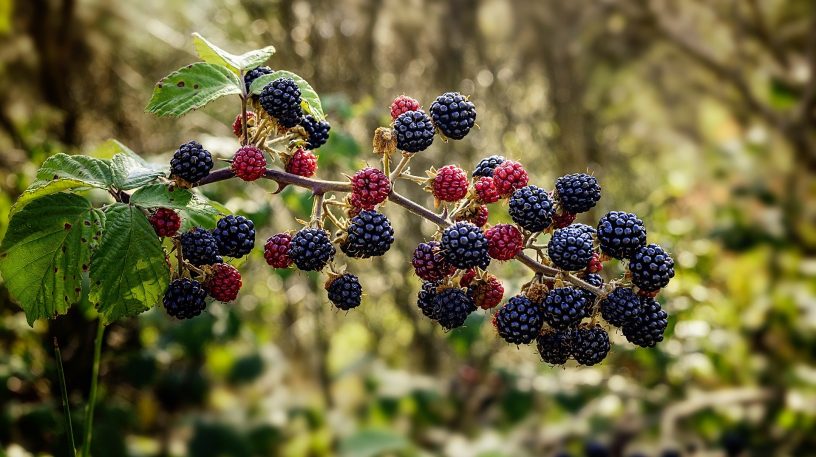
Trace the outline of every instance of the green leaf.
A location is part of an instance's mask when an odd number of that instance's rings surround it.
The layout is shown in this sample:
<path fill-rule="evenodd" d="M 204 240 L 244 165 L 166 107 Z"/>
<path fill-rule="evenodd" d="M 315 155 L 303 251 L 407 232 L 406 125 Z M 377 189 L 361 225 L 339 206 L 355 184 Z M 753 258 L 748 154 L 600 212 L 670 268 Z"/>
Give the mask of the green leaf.
<path fill-rule="evenodd" d="M 224 50 L 207 40 L 197 33 L 193 33 L 193 41 L 197 53 L 202 60 L 208 63 L 223 66 L 228 68 L 236 74 L 259 66 L 265 62 L 275 53 L 275 47 L 269 46 L 256 50 L 250 51 L 241 55 L 234 55 Z"/>
<path fill-rule="evenodd" d="M 357 431 L 358 432 L 343 439 L 340 444 L 340 455 L 344 457 L 375 457 L 387 452 L 393 452 L 406 449 L 409 445 L 408 441 L 402 436 L 388 430 L 369 429 Z"/>
<path fill-rule="evenodd" d="M 161 116 L 180 116 L 191 110 L 199 108 L 222 96 L 232 94 L 241 94 L 243 82 L 239 79 L 237 75 L 225 67 L 207 63 L 195 63 L 182 68 L 170 74 L 161 80 L 156 86 L 145 111 Z"/>
<path fill-rule="evenodd" d="M 82 272 L 89 269 L 91 246 L 99 235 L 105 217 L 100 211 L 93 209 L 88 200 L 76 195 L 62 193 L 42 197 L 33 202 L 12 217 L 8 230 L 0 248 L 0 272 L 10 293 L 22 306 L 29 324 L 40 318 L 52 318 L 67 311 L 70 306 L 80 300 L 82 285 Z"/>
<path fill-rule="evenodd" d="M 205 197 L 197 193 L 193 193 L 192 198 L 187 207 L 181 210 L 182 216 L 182 225 L 181 230 L 185 231 L 195 227 L 200 227 L 208 229 L 214 228 L 217 220 L 221 215 L 230 214 L 229 210 L 219 203 L 209 200 Z"/>
<path fill-rule="evenodd" d="M 134 151 L 116 139 L 109 139 L 86 153 L 86 155 L 102 159 L 112 159 L 117 154 L 123 153 L 142 160 Z"/>
<path fill-rule="evenodd" d="M 298 75 L 289 71 L 279 70 L 268 75 L 264 75 L 258 78 L 250 85 L 250 94 L 259 94 L 266 85 L 277 79 L 284 77 L 293 79 L 301 92 L 302 103 L 306 112 L 312 115 L 319 120 L 325 119 L 325 116 L 320 99 L 316 91 L 310 86 L 308 82 Z"/>
<path fill-rule="evenodd" d="M 13 215 L 30 203 L 35 200 L 46 196 L 62 192 L 68 190 L 72 190 L 89 187 L 85 182 L 74 179 L 59 178 L 51 181 L 36 181 L 29 186 L 20 196 L 11 208 L 10 215 Z"/>
<path fill-rule="evenodd" d="M 105 323 L 110 323 L 120 318 L 139 314 L 159 302 L 169 283 L 170 273 L 160 241 L 142 210 L 134 206 L 117 203 L 108 209 L 106 213 L 107 220 L 101 242 L 91 259 L 90 270 L 91 291 L 90 298 L 95 304 Z"/>
<path fill-rule="evenodd" d="M 193 196 L 192 192 L 186 189 L 174 188 L 171 192 L 171 186 L 164 184 L 153 184 L 141 188 L 134 192 L 130 199 L 130 203 L 139 206 L 146 208 L 152 208 L 163 207 L 179 209 L 186 208 L 192 200 Z"/>
<path fill-rule="evenodd" d="M 121 153 L 113 157 L 111 165 L 114 175 L 114 185 L 117 189 L 128 190 L 143 186 L 166 174 L 163 165 L 150 164 L 142 160 L 136 160 L 133 156 Z"/>
<path fill-rule="evenodd" d="M 38 171 L 36 176 L 38 181 L 49 181 L 61 178 L 66 178 L 81 181 L 89 187 L 107 188 L 111 186 L 113 182 L 113 175 L 110 164 L 108 161 L 86 156 L 59 153 L 48 158 L 42 165 Z"/>

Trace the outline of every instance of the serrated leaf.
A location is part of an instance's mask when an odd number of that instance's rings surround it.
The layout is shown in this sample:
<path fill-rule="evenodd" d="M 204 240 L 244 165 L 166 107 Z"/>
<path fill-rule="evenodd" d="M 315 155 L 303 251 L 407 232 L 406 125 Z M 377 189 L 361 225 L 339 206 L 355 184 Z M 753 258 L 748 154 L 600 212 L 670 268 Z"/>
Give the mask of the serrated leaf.
<path fill-rule="evenodd" d="M 170 273 L 160 241 L 142 210 L 134 206 L 118 203 L 106 210 L 106 219 L 105 230 L 98 249 L 93 254 L 90 265 L 90 300 L 95 303 L 105 323 L 109 323 L 121 318 L 136 315 L 148 309 L 159 302 L 169 283 Z"/>
<path fill-rule="evenodd" d="M 130 199 L 130 203 L 139 206 L 146 208 L 151 208 L 164 207 L 178 209 L 186 208 L 193 199 L 193 195 L 191 191 L 186 189 L 175 188 L 171 191 L 170 186 L 163 184 L 153 184 L 141 188 L 134 192 Z"/>
<path fill-rule="evenodd" d="M 117 154 L 123 153 L 143 161 L 134 151 L 116 139 L 109 139 L 89 151 L 86 152 L 86 155 L 102 159 L 112 159 Z"/>
<path fill-rule="evenodd" d="M 89 187 L 85 182 L 74 179 L 59 178 L 51 181 L 36 181 L 29 186 L 20 196 L 11 208 L 10 215 L 13 215 L 35 200 L 46 196 L 62 192 L 68 190 L 83 189 Z"/>
<path fill-rule="evenodd" d="M 305 103 L 306 112 L 319 120 L 325 119 L 325 116 L 320 99 L 317 93 L 305 79 L 294 73 L 283 70 L 279 70 L 268 75 L 264 75 L 254 80 L 250 87 L 250 94 L 259 94 L 266 85 L 277 79 L 284 77 L 293 79 L 300 90 L 302 102 Z"/>
<path fill-rule="evenodd" d="M 113 157 L 111 165 L 114 175 L 114 185 L 117 189 L 126 190 L 134 189 L 145 185 L 166 174 L 164 166 L 156 164 L 150 164 L 143 161 L 136 160 L 132 156 L 121 153 Z"/>
<path fill-rule="evenodd" d="M 269 46 L 239 55 L 235 55 L 224 50 L 207 40 L 197 33 L 193 33 L 193 38 L 194 46 L 199 57 L 204 61 L 208 63 L 223 66 L 228 68 L 236 74 L 259 66 L 265 62 L 276 52 L 274 46 Z"/>
<path fill-rule="evenodd" d="M 61 178 L 73 179 L 81 181 L 90 187 L 107 188 L 113 184 L 113 174 L 109 162 L 96 158 L 78 155 L 71 155 L 60 153 L 50 157 L 45 161 L 37 172 L 36 177 L 38 181 L 49 181 Z"/>
<path fill-rule="evenodd" d="M 182 68 L 170 74 L 161 80 L 155 87 L 151 98 L 145 111 L 161 116 L 180 116 L 191 110 L 199 108 L 225 95 L 234 94 L 241 94 L 243 82 L 228 68 L 218 65 L 207 63 L 195 63 Z"/>
<path fill-rule="evenodd" d="M 87 271 L 90 261 L 91 247 L 99 233 L 104 219 L 100 211 L 93 209 L 88 200 L 76 195 L 62 193 L 42 197 L 32 202 L 12 217 L 8 230 L 0 248 L 0 272 L 10 293 L 22 306 L 29 324 L 40 318 L 52 318 L 67 311 L 70 306 L 80 300 L 82 287 L 82 272 Z"/>
<path fill-rule="evenodd" d="M 187 207 L 181 210 L 182 216 L 182 225 L 181 230 L 185 231 L 195 227 L 200 227 L 208 229 L 214 228 L 219 217 L 225 214 L 230 214 L 229 210 L 219 203 L 209 200 L 205 197 L 197 193 L 193 193 L 192 198 Z"/>

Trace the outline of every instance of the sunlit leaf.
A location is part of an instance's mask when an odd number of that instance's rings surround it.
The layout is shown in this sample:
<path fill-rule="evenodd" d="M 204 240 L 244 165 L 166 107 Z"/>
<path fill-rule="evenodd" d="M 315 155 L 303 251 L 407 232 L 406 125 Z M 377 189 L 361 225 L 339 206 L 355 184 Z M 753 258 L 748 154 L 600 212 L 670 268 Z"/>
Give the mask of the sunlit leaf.
<path fill-rule="evenodd" d="M 161 116 L 180 116 L 190 111 L 201 107 L 225 95 L 242 93 L 243 82 L 228 68 L 218 65 L 207 63 L 195 63 L 182 68 L 168 75 L 159 82 L 154 89 L 153 94 L 145 111 Z"/>

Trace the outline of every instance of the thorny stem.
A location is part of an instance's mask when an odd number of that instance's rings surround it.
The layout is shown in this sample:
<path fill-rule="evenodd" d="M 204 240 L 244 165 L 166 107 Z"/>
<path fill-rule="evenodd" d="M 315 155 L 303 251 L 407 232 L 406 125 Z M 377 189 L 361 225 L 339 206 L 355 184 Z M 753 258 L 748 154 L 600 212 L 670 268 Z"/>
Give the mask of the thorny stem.
<path fill-rule="evenodd" d="M 322 222 L 321 222 L 323 211 L 323 207 L 324 193 L 315 193 L 313 196 L 313 203 L 312 214 L 310 224 L 316 224 L 322 228 Z"/>
<path fill-rule="evenodd" d="M 405 169 L 412 158 L 414 154 L 406 154 L 404 153 L 400 161 L 390 175 L 389 178 L 392 183 L 398 178 L 402 175 L 403 170 Z"/>

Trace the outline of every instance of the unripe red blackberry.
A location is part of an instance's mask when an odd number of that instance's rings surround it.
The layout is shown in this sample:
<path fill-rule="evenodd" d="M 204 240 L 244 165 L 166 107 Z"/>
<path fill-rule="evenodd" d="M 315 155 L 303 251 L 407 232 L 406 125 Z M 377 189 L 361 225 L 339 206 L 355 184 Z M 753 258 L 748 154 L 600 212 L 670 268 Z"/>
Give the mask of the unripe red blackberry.
<path fill-rule="evenodd" d="M 286 172 L 305 177 L 311 177 L 315 174 L 317 167 L 317 158 L 312 151 L 298 148 L 291 156 L 286 164 L 285 169 Z"/>
<path fill-rule="evenodd" d="M 397 148 L 408 153 L 414 153 L 422 151 L 426 149 L 432 144 L 434 137 L 434 127 L 430 119 L 424 111 L 419 110 L 405 112 L 398 116 L 394 123 L 394 129 L 397 139 Z"/>
<path fill-rule="evenodd" d="M 442 201 L 451 202 L 455 202 L 460 200 L 466 196 L 468 188 L 468 180 L 467 175 L 464 170 L 454 165 L 446 165 L 439 169 L 436 173 L 431 182 L 431 186 L 434 197 Z"/>
<path fill-rule="evenodd" d="M 495 168 L 493 176 L 495 185 L 497 190 L 501 196 L 506 197 L 510 196 L 514 191 L 527 185 L 528 181 L 528 175 L 526 171 L 520 163 L 510 160 L 505 160 Z"/>
<path fill-rule="evenodd" d="M 467 289 L 469 295 L 473 300 L 476 306 L 483 309 L 490 309 L 498 305 L 502 300 L 504 293 L 504 288 L 501 282 L 493 275 L 488 275 L 484 278 L 479 278 L 472 281 Z"/>
<path fill-rule="evenodd" d="M 415 250 L 412 259 L 412 264 L 417 275 L 422 279 L 428 281 L 437 281 L 449 276 L 455 272 L 455 267 L 447 263 L 441 251 L 439 242 L 435 241 L 431 241 L 427 243 L 420 243 Z"/>
<path fill-rule="evenodd" d="M 213 266 L 206 282 L 205 286 L 210 296 L 219 301 L 228 302 L 235 300 L 242 285 L 241 275 L 235 267 L 222 263 Z"/>
<path fill-rule="evenodd" d="M 553 215 L 552 219 L 552 223 L 554 228 L 562 228 L 568 226 L 572 224 L 576 218 L 576 214 L 568 212 L 562 210 Z"/>
<path fill-rule="evenodd" d="M 411 111 L 419 111 L 421 107 L 420 103 L 416 100 L 412 98 L 405 95 L 400 95 L 394 99 L 390 107 L 390 112 L 392 120 L 396 120 L 399 116 L 406 112 Z"/>
<path fill-rule="evenodd" d="M 232 129 L 234 134 L 237 138 L 241 138 L 243 135 L 243 118 L 242 114 L 238 114 L 232 125 Z M 247 115 L 247 128 L 254 125 L 255 117 L 255 113 L 248 110 Z"/>
<path fill-rule="evenodd" d="M 489 213 L 487 206 L 483 205 L 475 205 L 464 209 L 464 210 L 457 214 L 455 218 L 456 221 L 464 221 L 469 222 L 479 227 L 484 227 L 488 221 Z"/>
<path fill-rule="evenodd" d="M 457 92 L 448 92 L 439 96 L 431 105 L 430 109 L 431 117 L 435 126 L 448 138 L 458 140 L 463 139 L 475 124 L 476 116 L 476 110 L 474 104 L 461 94 Z"/>
<path fill-rule="evenodd" d="M 263 153 L 260 149 L 253 146 L 244 146 L 237 150 L 234 155 L 231 167 L 236 176 L 245 181 L 253 181 L 263 176 L 266 171 L 266 159 Z"/>
<path fill-rule="evenodd" d="M 572 333 L 571 344 L 573 358 L 580 364 L 587 366 L 591 366 L 601 362 L 607 355 L 610 349 L 609 337 L 606 331 L 597 324 L 593 327 L 588 326 L 579 328 Z"/>
<path fill-rule="evenodd" d="M 500 195 L 499 195 L 492 177 L 479 177 L 474 184 L 474 191 L 477 201 L 481 203 L 494 203 L 500 199 Z"/>
<path fill-rule="evenodd" d="M 466 270 L 460 279 L 460 287 L 469 287 L 478 274 L 475 269 L 471 268 L 471 269 Z"/>
<path fill-rule="evenodd" d="M 292 238 L 290 234 L 286 233 L 279 233 L 267 239 L 264 248 L 264 258 L 269 265 L 275 268 L 287 268 L 292 265 L 292 261 L 288 254 L 289 246 Z"/>
<path fill-rule="evenodd" d="M 518 295 L 511 298 L 496 314 L 496 327 L 499 334 L 503 339 L 509 343 L 516 344 L 527 344 L 533 341 L 540 332 L 543 326 L 544 320 L 542 307 L 540 303 L 535 303 L 525 296 Z"/>
<path fill-rule="evenodd" d="M 597 273 L 603 270 L 603 265 L 598 254 L 599 253 L 593 253 L 593 256 L 588 265 L 586 271 L 589 273 Z"/>
<path fill-rule="evenodd" d="M 346 272 L 345 274 L 332 278 L 326 283 L 325 288 L 327 291 L 329 300 L 339 309 L 347 311 L 360 305 L 362 296 L 362 288 L 357 276 Z"/>
<path fill-rule="evenodd" d="M 178 214 L 174 210 L 167 208 L 159 208 L 150 216 L 149 220 L 155 231 L 159 237 L 171 237 L 176 235 L 181 226 L 181 220 Z"/>
<path fill-rule="evenodd" d="M 391 192 L 391 184 L 389 178 L 381 170 L 371 167 L 367 167 L 356 172 L 351 178 L 352 190 L 352 205 L 365 209 L 370 209 L 386 200 Z"/>
<path fill-rule="evenodd" d="M 497 224 L 486 231 L 485 236 L 488 242 L 488 254 L 494 259 L 503 261 L 511 259 L 521 251 L 523 247 L 523 241 L 521 232 L 513 225 L 507 224 Z"/>

